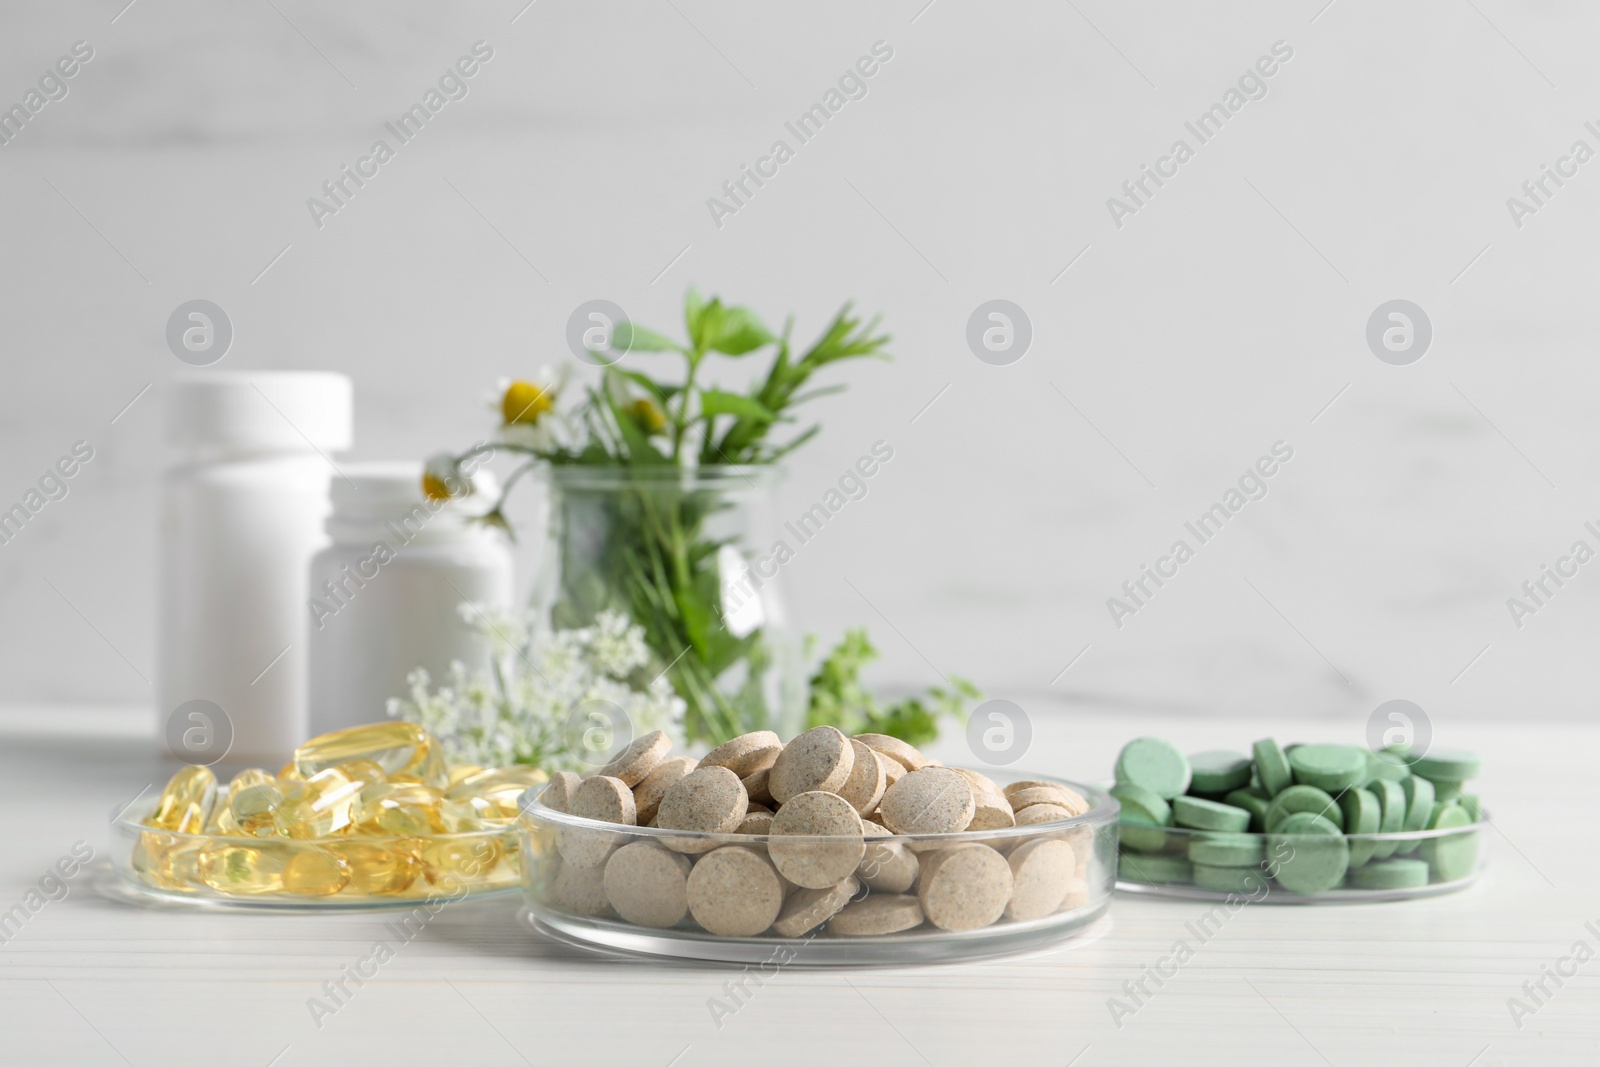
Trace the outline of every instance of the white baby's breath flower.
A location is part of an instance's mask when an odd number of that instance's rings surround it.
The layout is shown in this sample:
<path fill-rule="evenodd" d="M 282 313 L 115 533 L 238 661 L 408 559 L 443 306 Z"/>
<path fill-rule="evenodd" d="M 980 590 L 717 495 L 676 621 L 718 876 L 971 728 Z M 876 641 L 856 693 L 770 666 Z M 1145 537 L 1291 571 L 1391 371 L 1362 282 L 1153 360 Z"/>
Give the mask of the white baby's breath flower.
<path fill-rule="evenodd" d="M 492 642 L 500 668 L 498 674 L 469 674 L 462 662 L 452 662 L 447 679 L 435 687 L 427 672 L 418 668 L 408 676 L 409 699 L 392 699 L 387 706 L 391 716 L 419 723 L 438 736 L 453 760 L 500 767 L 514 762 L 537 764 L 551 770 L 584 766 L 570 718 L 585 701 L 603 700 L 623 710 L 634 737 L 658 728 L 680 738 L 685 707 L 664 676 L 652 680 L 643 691 L 634 688 L 628 678 L 651 660 L 642 629 L 617 612 L 602 613 L 592 626 L 551 632 L 524 615 L 463 605 L 462 616 Z"/>
<path fill-rule="evenodd" d="M 497 659 L 520 655 L 529 641 L 530 620 L 526 616 L 505 608 L 465 601 L 457 605 L 457 613 L 476 632 L 488 641 L 493 656 Z"/>
<path fill-rule="evenodd" d="M 589 653 L 597 669 L 614 678 L 623 678 L 648 662 L 649 654 L 643 640 L 642 631 L 623 615 L 613 611 L 602 611 L 597 617 L 589 637 Z"/>

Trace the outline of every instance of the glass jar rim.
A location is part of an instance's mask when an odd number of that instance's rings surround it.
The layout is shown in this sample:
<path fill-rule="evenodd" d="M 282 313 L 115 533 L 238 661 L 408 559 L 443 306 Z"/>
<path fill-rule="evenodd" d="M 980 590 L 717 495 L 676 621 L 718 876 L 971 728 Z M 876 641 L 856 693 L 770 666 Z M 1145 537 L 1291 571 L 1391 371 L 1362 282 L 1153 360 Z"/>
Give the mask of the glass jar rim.
<path fill-rule="evenodd" d="M 630 466 L 543 463 L 537 470 L 538 475 L 559 488 L 608 489 L 635 486 L 692 489 L 744 486 L 753 489 L 771 488 L 784 477 L 784 469 L 776 465 L 750 464 L 721 464 L 691 468 L 672 465 Z"/>

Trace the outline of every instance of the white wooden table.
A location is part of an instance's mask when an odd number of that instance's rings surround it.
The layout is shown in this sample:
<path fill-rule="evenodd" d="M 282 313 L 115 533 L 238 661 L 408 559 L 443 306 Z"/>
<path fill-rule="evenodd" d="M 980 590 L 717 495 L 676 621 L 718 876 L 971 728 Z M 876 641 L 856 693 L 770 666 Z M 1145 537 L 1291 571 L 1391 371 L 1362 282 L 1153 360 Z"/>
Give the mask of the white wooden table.
<path fill-rule="evenodd" d="M 735 972 L 712 966 L 595 957 L 545 940 L 517 924 L 514 900 L 449 907 L 318 1026 L 307 1003 L 388 935 L 382 913 L 319 916 L 171 910 L 125 904 L 103 892 L 109 812 L 168 771 L 154 756 L 155 739 L 108 716 L 52 706 L 0 714 L 0 791 L 8 824 L 0 859 L 0 912 L 10 908 L 80 839 L 95 847 L 97 861 L 0 948 L 0 1063 L 25 1065 L 306 1064 L 812 1064 L 1141 1064 L 1145 1063 L 1470 1065 L 1600 1062 L 1600 959 L 1579 966 L 1518 1029 L 1507 1002 L 1583 942 L 1600 951 L 1600 903 L 1594 796 L 1600 729 L 1584 725 L 1434 726 L 1438 742 L 1480 749 L 1489 761 L 1480 789 L 1497 822 L 1488 875 L 1467 892 L 1419 902 L 1337 907 L 1246 907 L 1202 946 L 1184 928 L 1205 906 L 1119 896 L 1094 934 L 1046 951 L 972 964 L 899 969 L 781 971 L 718 1028 L 707 1006 Z M 1122 712 L 1097 716 L 1066 710 L 1034 716 L 1034 747 L 1020 767 L 1103 780 L 1121 743 L 1135 734 L 1164 735 L 1185 748 L 1244 746 L 1274 728 L 1264 720 L 1184 721 Z M 1107 1003 L 1184 937 L 1194 958 L 1118 1027 Z M 1281 739 L 1359 740 L 1359 724 L 1329 723 Z M 949 762 L 966 760 L 963 739 L 952 734 L 934 750 Z"/>

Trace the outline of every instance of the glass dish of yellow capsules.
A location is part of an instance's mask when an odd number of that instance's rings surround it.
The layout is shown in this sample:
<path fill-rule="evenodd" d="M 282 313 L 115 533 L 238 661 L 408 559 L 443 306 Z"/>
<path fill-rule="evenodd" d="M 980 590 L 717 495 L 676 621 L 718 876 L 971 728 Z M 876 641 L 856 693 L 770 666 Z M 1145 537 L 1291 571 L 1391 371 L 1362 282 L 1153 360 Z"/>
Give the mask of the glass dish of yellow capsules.
<path fill-rule="evenodd" d="M 395 722 L 358 726 L 307 741 L 277 774 L 254 768 L 240 771 L 222 785 L 209 767 L 189 766 L 175 774 L 158 797 L 133 805 L 114 822 L 113 864 L 124 883 L 141 895 L 192 904 L 272 908 L 344 908 L 415 907 L 419 900 L 454 900 L 516 890 L 520 880 L 520 848 L 516 825 L 522 792 L 546 780 L 543 772 L 525 765 L 494 769 L 448 764 L 436 739 L 418 725 Z"/>

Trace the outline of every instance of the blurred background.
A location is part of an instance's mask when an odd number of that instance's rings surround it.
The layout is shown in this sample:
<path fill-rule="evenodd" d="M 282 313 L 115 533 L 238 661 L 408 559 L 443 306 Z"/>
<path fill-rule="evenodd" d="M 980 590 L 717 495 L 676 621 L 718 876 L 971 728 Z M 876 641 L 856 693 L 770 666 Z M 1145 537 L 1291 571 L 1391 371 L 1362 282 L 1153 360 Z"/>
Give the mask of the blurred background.
<path fill-rule="evenodd" d="M 566 321 L 578 304 L 603 297 L 651 327 L 677 335 L 687 286 L 749 306 L 808 341 L 844 301 L 883 315 L 896 360 L 838 372 L 851 388 L 818 404 L 825 431 L 790 464 L 780 510 L 798 516 L 880 439 L 895 457 L 786 569 L 797 623 L 831 643 L 847 625 L 869 625 L 884 655 L 871 677 L 888 688 L 920 688 L 951 672 L 1031 709 L 1296 716 L 1358 726 L 1385 699 L 1411 698 L 1433 715 L 1555 720 L 1586 715 L 1598 668 L 1589 637 L 1600 620 L 1600 562 L 1581 569 L 1518 627 L 1506 603 L 1600 519 L 1588 477 L 1600 460 L 1593 305 L 1600 162 L 1523 193 L 1581 140 L 1600 150 L 1600 79 L 1588 54 L 1600 10 L 1556 2 L 975 4 L 956 0 L 758 5 L 703 0 L 423 2 L 68 0 L 0 12 L 0 106 L 16 103 L 80 40 L 94 55 L 0 152 L 5 390 L 0 391 L 0 510 L 17 502 L 76 440 L 91 443 L 95 459 L 0 552 L 0 701 L 41 720 L 55 707 L 108 708 L 153 728 L 156 525 L 166 384 L 182 367 L 163 339 L 172 309 L 199 297 L 224 307 L 236 332 L 224 369 L 337 369 L 355 382 L 355 460 L 410 458 L 469 445 L 493 428 L 484 397 L 496 380 L 567 362 Z M 344 208 L 317 224 L 306 204 L 480 40 L 494 57 Z M 1294 452 L 1253 500 L 1120 627 L 1106 602 L 1153 563 L 1277 441 Z M 1366 341 L 1369 316 L 1393 299 L 1414 301 L 1432 324 L 1431 344 L 1407 366 L 1381 361 Z M 968 347 L 968 317 L 994 298 L 1020 306 L 1033 333 L 1022 359 L 992 366 Z M 880 41 L 893 57 L 803 146 L 786 129 Z M 716 218 L 706 203 L 782 138 L 796 154 L 734 214 Z M 1187 129 L 1278 45 L 1277 69 L 1205 144 Z M 1181 138 L 1195 151 L 1162 186 L 1123 192 Z"/>

